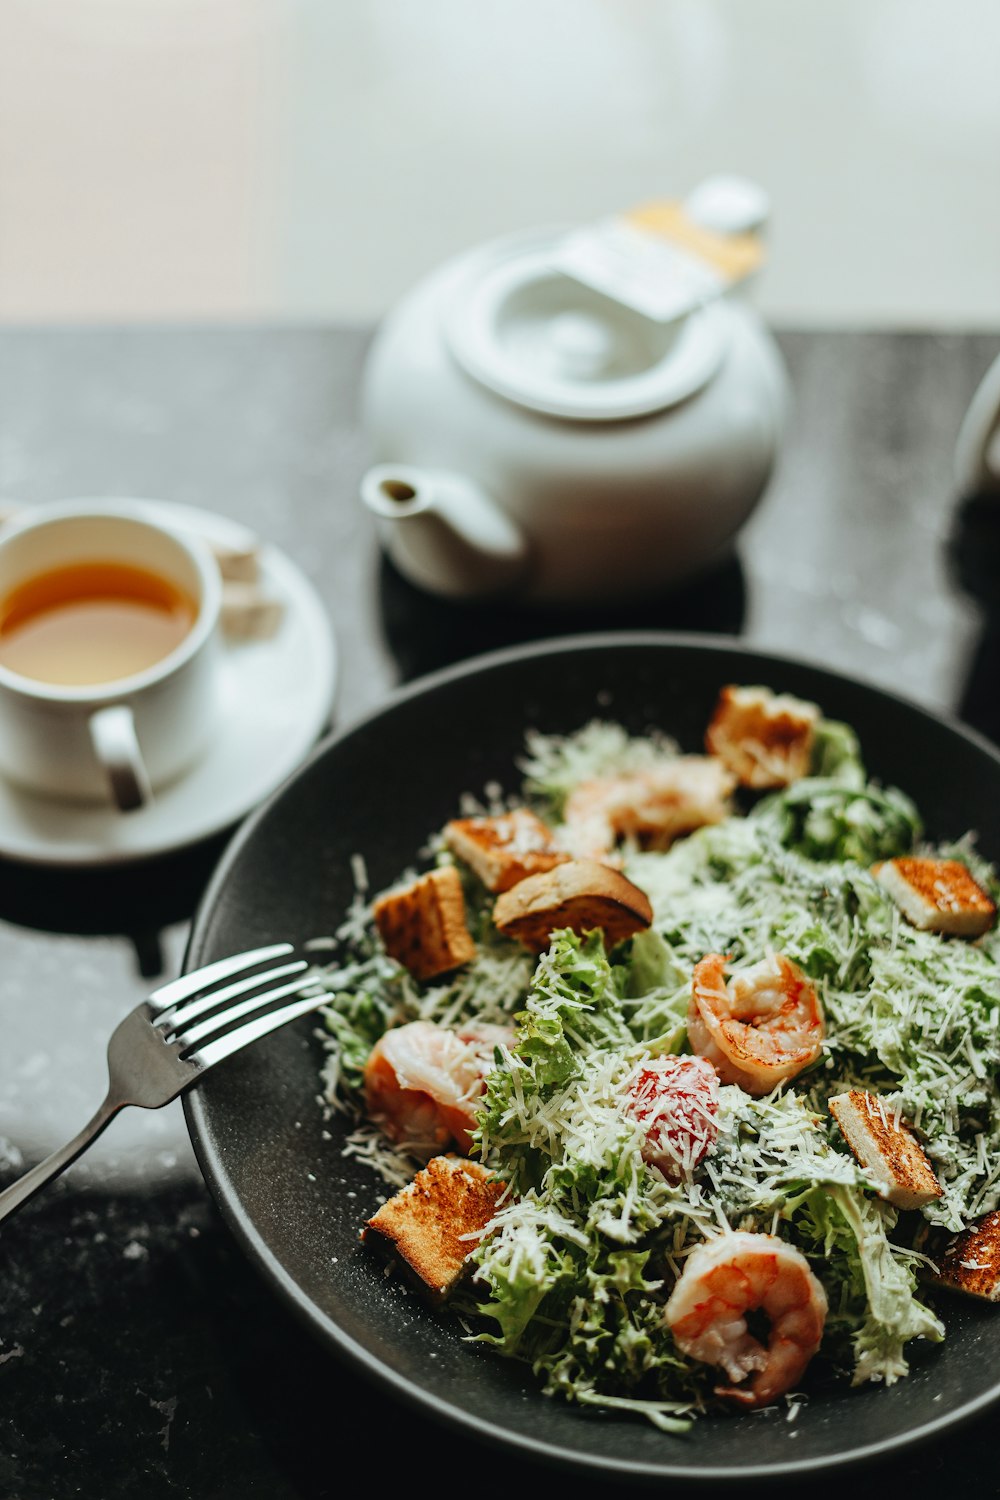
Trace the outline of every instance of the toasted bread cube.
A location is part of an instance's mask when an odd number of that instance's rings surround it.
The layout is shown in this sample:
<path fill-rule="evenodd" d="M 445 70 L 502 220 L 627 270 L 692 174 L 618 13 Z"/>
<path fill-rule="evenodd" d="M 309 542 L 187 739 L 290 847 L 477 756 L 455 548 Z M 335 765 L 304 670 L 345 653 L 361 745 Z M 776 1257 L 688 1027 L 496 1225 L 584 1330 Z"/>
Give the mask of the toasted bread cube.
<path fill-rule="evenodd" d="M 569 859 L 570 855 L 558 848 L 548 827 L 528 809 L 518 809 L 497 817 L 478 817 L 451 821 L 445 826 L 444 835 L 447 847 L 474 871 L 490 891 L 498 893 L 508 889 L 529 875 L 545 871 Z"/>
<path fill-rule="evenodd" d="M 558 865 L 550 871 L 526 878 L 498 897 L 493 914 L 496 928 L 538 953 L 547 948 L 554 930 L 568 927 L 578 934 L 597 928 L 603 929 L 606 946 L 609 950 L 639 930 L 650 926 L 653 910 L 646 894 L 620 873 L 597 861 L 580 859 Z"/>
<path fill-rule="evenodd" d="M 996 905 L 960 861 L 906 856 L 882 862 L 873 868 L 874 876 L 892 898 L 910 923 L 919 929 L 969 938 L 978 937 L 991 926 L 996 914 Z"/>
<path fill-rule="evenodd" d="M 722 821 L 732 810 L 729 800 L 737 778 L 718 758 L 686 754 L 639 770 L 582 781 L 572 792 L 566 802 L 564 835 L 581 855 L 596 855 L 613 847 L 618 838 L 633 838 L 648 848 L 667 849 L 674 840 L 701 827 Z"/>
<path fill-rule="evenodd" d="M 829 1107 L 847 1143 L 857 1160 L 880 1184 L 883 1197 L 901 1209 L 914 1209 L 941 1198 L 942 1191 L 925 1152 L 910 1130 L 901 1122 L 896 1124 L 892 1115 L 885 1111 L 878 1097 L 864 1091 L 852 1090 L 829 1100 Z"/>
<path fill-rule="evenodd" d="M 437 1156 L 369 1219 L 362 1233 L 363 1241 L 388 1251 L 433 1299 L 444 1299 L 461 1277 L 479 1239 L 465 1236 L 479 1236 L 493 1217 L 504 1186 L 479 1163 L 452 1156 Z"/>
<path fill-rule="evenodd" d="M 387 953 L 408 969 L 416 979 L 425 980 L 450 971 L 468 962 L 475 956 L 476 946 L 466 926 L 464 897 L 459 876 L 453 866 L 443 866 L 421 877 L 405 888 L 388 892 L 374 903 L 373 916 Z"/>
<path fill-rule="evenodd" d="M 937 1261 L 937 1274 L 933 1279 L 938 1284 L 990 1302 L 1000 1302 L 1000 1209 L 987 1215 L 976 1225 L 959 1235 Z"/>
<path fill-rule="evenodd" d="M 821 716 L 818 706 L 786 694 L 776 695 L 767 688 L 728 685 L 722 689 L 705 736 L 706 747 L 710 753 L 718 756 L 744 787 L 763 789 L 785 786 L 809 773 L 816 728 Z"/>

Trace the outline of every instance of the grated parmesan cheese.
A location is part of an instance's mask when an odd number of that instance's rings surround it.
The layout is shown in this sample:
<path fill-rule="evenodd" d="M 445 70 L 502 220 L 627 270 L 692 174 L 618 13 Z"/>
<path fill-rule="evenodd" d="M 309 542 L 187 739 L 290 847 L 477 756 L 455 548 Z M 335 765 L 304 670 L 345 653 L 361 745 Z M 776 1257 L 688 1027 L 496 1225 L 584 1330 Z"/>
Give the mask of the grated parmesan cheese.
<path fill-rule="evenodd" d="M 913 849 L 921 834 L 915 811 L 902 794 L 867 784 L 848 732 L 830 775 L 807 777 L 740 816 L 705 827 L 662 853 L 621 846 L 623 871 L 651 900 L 654 921 L 610 964 L 599 940 L 560 933 L 537 962 L 492 929 L 491 898 L 461 871 L 477 955 L 468 967 L 445 981 L 421 986 L 381 951 L 372 927 L 367 875 L 361 860 L 354 865 L 355 899 L 336 935 L 338 954 L 320 973 L 329 993 L 323 1099 L 356 1118 L 343 1149 L 396 1187 L 412 1178 L 413 1164 L 360 1117 L 360 1076 L 366 1053 L 388 1026 L 417 1019 L 454 1029 L 471 1020 L 518 1027 L 513 1047 L 497 1049 L 478 1116 L 477 1152 L 507 1184 L 493 1219 L 473 1246 L 474 1290 L 458 1308 L 468 1336 L 532 1363 L 547 1391 L 587 1404 L 633 1411 L 676 1431 L 710 1401 L 712 1373 L 677 1351 L 663 1329 L 663 1305 L 690 1254 L 719 1231 L 749 1230 L 789 1239 L 805 1253 L 838 1313 L 827 1332 L 829 1356 L 855 1380 L 891 1383 L 906 1374 L 908 1342 L 942 1337 L 942 1325 L 917 1296 L 917 1278 L 931 1259 L 900 1240 L 897 1214 L 831 1127 L 826 1100 L 855 1088 L 875 1095 L 885 1123 L 908 1122 L 928 1153 L 944 1194 L 921 1210 L 929 1228 L 957 1230 L 1000 1205 L 1000 992 L 997 932 L 967 944 L 910 926 L 871 873 L 871 864 Z M 825 1012 L 827 1036 L 818 1066 L 763 1099 L 722 1084 L 712 1107 L 697 1099 L 684 1109 L 652 1093 L 637 1111 L 645 1077 L 668 1073 L 685 1047 L 691 973 L 705 953 L 727 953 L 738 968 L 779 952 L 809 975 Z M 568 795 L 581 780 L 649 767 L 678 750 L 662 733 L 631 739 L 619 725 L 594 720 L 572 736 L 527 735 L 520 794 L 494 784 L 462 802 L 463 815 L 501 817 L 528 802 L 557 825 Z M 968 839 L 937 853 L 964 861 L 985 889 L 996 881 Z M 438 833 L 427 840 L 426 859 L 449 860 Z M 793 1421 L 803 1397 L 788 1396 L 787 1420 Z"/>

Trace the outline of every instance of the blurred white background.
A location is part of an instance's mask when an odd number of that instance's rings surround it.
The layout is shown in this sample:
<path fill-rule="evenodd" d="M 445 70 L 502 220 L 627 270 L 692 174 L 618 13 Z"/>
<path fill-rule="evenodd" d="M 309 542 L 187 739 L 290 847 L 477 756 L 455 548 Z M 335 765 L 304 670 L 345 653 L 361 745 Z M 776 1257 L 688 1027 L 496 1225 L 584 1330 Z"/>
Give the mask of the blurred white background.
<path fill-rule="evenodd" d="M 7 321 L 238 318 L 365 321 L 377 316 L 419 274 L 451 253 L 498 232 L 550 222 L 586 220 L 651 197 L 683 194 L 709 171 L 739 171 L 758 179 L 773 199 L 772 260 L 759 294 L 765 313 L 781 324 L 988 328 L 1000 326 L 1000 7 L 995 0 L 238 0 L 0 0 L 0 317 Z"/>

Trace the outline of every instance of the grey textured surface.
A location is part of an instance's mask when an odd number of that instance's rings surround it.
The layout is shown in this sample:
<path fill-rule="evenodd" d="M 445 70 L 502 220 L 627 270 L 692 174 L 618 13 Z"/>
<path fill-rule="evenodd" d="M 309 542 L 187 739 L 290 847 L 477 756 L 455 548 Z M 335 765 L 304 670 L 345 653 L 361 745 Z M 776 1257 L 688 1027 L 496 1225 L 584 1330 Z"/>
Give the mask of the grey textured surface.
<path fill-rule="evenodd" d="M 954 711 L 997 738 L 1000 637 L 995 621 L 1000 545 L 990 509 L 966 526 L 950 472 L 955 435 L 976 383 L 1000 348 L 1000 336 L 787 333 L 781 337 L 796 397 L 784 453 L 770 492 L 740 539 L 738 560 L 670 597 L 618 617 L 449 609 L 419 596 L 381 564 L 367 517 L 355 498 L 365 459 L 355 397 L 368 334 L 357 330 L 239 329 L 21 330 L 0 333 L 0 494 L 26 504 L 73 495 L 146 494 L 205 507 L 242 520 L 288 553 L 317 585 L 341 651 L 336 721 L 353 721 L 401 678 L 506 641 L 616 623 L 732 631 L 761 647 L 793 652 Z M 7 1227 L 0 1247 L 7 1311 L 0 1337 L 0 1377 L 8 1402 L 0 1439 L 0 1492 L 24 1500 L 147 1495 L 317 1497 L 340 1492 L 342 1479 L 322 1468 L 331 1400 L 349 1402 L 338 1376 L 258 1288 L 210 1211 L 176 1104 L 159 1114 L 127 1113 L 46 1197 Z M 34 1159 L 72 1133 L 103 1092 L 103 1046 L 111 1026 L 159 974 L 178 971 L 190 914 L 221 847 L 219 843 L 124 874 L 79 876 L 0 863 L 0 1006 L 5 1031 L 0 1086 L 0 1167 Z M 993 1471 L 989 1419 L 906 1466 L 910 1493 L 939 1493 L 947 1475 L 973 1487 Z M 512 1465 L 507 1479 L 538 1480 L 537 1470 Z M 476 1451 L 459 1447 L 458 1464 L 477 1464 Z M 401 1414 L 393 1413 L 394 1430 L 412 1434 Z"/>
<path fill-rule="evenodd" d="M 355 398 L 369 334 L 362 330 L 24 330 L 6 330 L 0 339 L 0 496 L 23 505 L 79 495 L 142 495 L 200 506 L 243 521 L 290 556 L 312 580 L 327 608 L 340 650 L 336 721 L 354 720 L 401 677 L 515 638 L 615 622 L 619 616 L 457 610 L 422 598 L 381 565 L 370 522 L 355 497 L 366 458 Z M 673 598 L 644 606 L 637 623 L 735 630 L 760 647 L 788 650 L 878 682 L 934 707 L 960 710 L 982 624 L 980 607 L 950 577 L 945 547 L 957 503 L 950 471 L 955 438 L 971 394 L 1000 343 L 990 336 L 791 333 L 780 339 L 792 377 L 793 403 L 782 456 L 768 493 L 739 540 L 740 568 L 722 569 Z M 95 896 L 88 882 L 56 881 L 0 863 L 0 883 L 19 887 L 17 906 L 28 921 L 0 929 L 0 994 L 9 1063 L 0 1076 L 0 1151 L 31 1162 L 75 1130 L 103 1088 L 103 1039 L 120 1013 L 142 996 L 146 981 L 123 933 L 117 883 Z M 128 1182 L 156 1171 L 191 1178 L 196 1171 L 178 1110 L 125 1115 L 76 1169 L 80 1183 Z M 169 902 L 169 874 L 151 878 L 144 942 L 158 933 L 167 973 L 180 964 L 187 925 L 160 919 Z M 88 936 L 69 936 L 81 885 L 87 887 Z M 197 858 L 183 870 L 182 885 L 198 886 Z"/>
<path fill-rule="evenodd" d="M 768 497 L 745 530 L 741 549 L 750 585 L 745 635 L 757 645 L 796 650 L 837 669 L 866 677 L 937 709 L 960 707 L 980 624 L 979 610 L 950 578 L 946 546 L 958 503 L 951 471 L 955 442 L 968 402 L 991 358 L 1000 352 L 1000 338 L 918 335 L 894 337 L 862 333 L 818 336 L 791 333 L 782 340 L 791 371 L 795 403 L 784 455 Z"/>
<path fill-rule="evenodd" d="M 144 495 L 203 507 L 241 520 L 296 561 L 328 606 L 342 653 L 336 712 L 342 718 L 357 714 L 395 677 L 376 618 L 376 548 L 353 498 L 364 461 L 353 396 L 367 336 L 361 333 L 122 332 L 7 331 L 0 341 L 0 497 L 20 505 L 84 495 Z M 121 882 L 109 882 L 104 905 L 87 900 L 87 920 L 102 930 L 86 938 L 66 935 L 59 900 L 75 905 L 88 880 L 48 882 L 32 873 L 0 862 L 0 887 L 31 887 L 27 918 L 55 931 L 40 933 L 22 925 L 3 928 L 0 997 L 10 1062 L 0 1081 L 0 1152 L 31 1162 L 71 1135 L 103 1094 L 103 1040 L 117 1019 L 147 988 L 131 945 L 119 935 Z M 149 1174 L 197 1175 L 178 1105 L 156 1114 L 126 1113 L 77 1167 L 80 1182 L 134 1181 Z M 177 972 L 187 924 L 169 921 L 161 932 L 165 972 Z M 158 929 L 159 912 L 173 904 L 154 877 L 145 932 Z"/>

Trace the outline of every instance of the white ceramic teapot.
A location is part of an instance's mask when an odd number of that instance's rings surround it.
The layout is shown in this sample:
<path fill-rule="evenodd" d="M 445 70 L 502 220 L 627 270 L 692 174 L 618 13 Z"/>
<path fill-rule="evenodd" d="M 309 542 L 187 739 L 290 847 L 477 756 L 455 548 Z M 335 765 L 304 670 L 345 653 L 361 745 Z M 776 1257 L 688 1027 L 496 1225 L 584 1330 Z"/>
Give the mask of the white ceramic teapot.
<path fill-rule="evenodd" d="M 362 417 L 376 463 L 362 479 L 362 499 L 378 519 L 383 543 L 399 570 L 424 589 L 455 599 L 501 594 L 541 604 L 635 599 L 700 571 L 722 555 L 765 488 L 779 444 L 786 401 L 785 372 L 775 344 L 751 306 L 737 294 L 717 297 L 668 322 L 653 320 L 553 267 L 553 252 L 566 230 L 515 234 L 460 256 L 420 282 L 383 321 L 367 360 L 362 395 Z"/>

